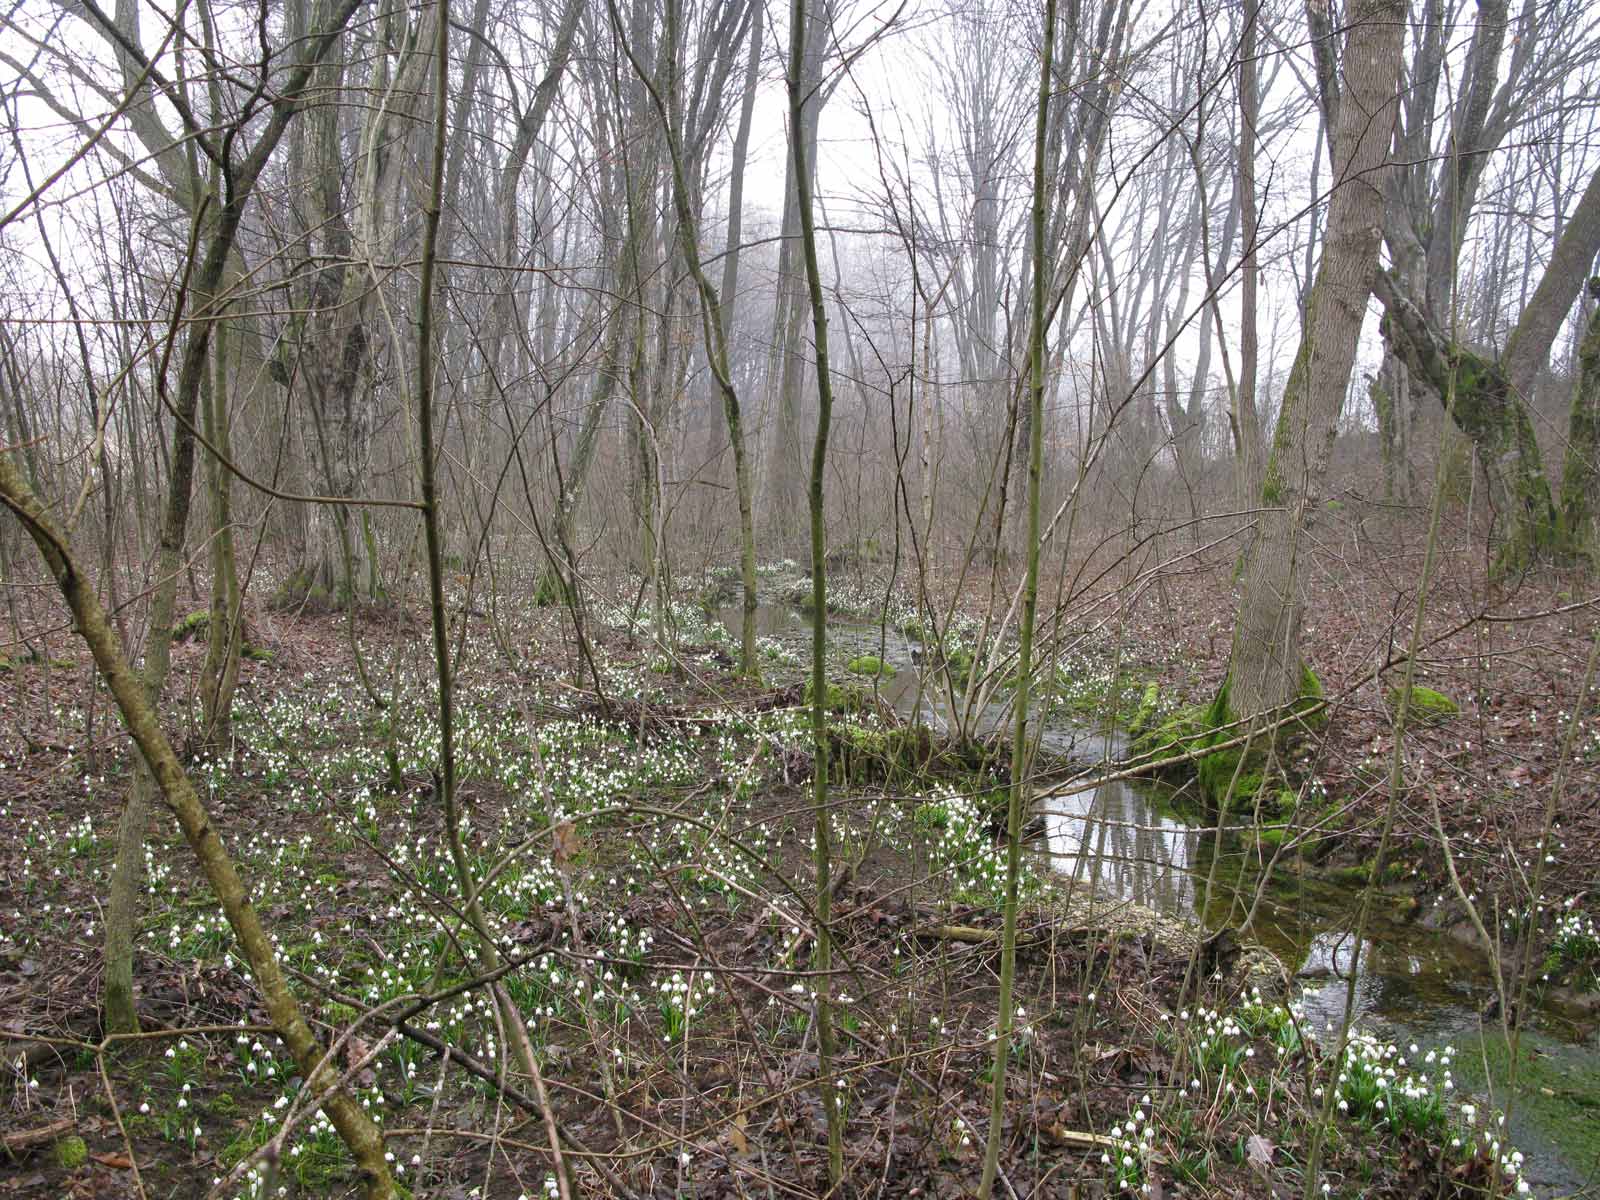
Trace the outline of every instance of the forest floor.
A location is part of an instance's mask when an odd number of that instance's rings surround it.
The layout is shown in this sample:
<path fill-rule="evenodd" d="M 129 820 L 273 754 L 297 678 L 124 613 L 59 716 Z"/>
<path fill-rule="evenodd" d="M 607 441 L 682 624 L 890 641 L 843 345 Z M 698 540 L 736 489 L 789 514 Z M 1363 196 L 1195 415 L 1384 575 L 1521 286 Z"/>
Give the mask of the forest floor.
<path fill-rule="evenodd" d="M 768 685 L 737 680 L 719 627 L 682 605 L 680 663 L 662 662 L 619 606 L 591 607 L 592 674 L 580 663 L 563 613 L 454 593 L 465 838 L 510 971 L 503 982 L 533 1034 L 576 1195 L 778 1197 L 829 1194 L 816 1032 L 809 741 L 793 657 L 767 644 Z M 41 655 L 0 673 L 0 1171 L 0 1196 L 343 1195 L 354 1185 L 342 1147 L 304 1099 L 192 858 L 163 812 L 152 825 L 137 970 L 143 1038 L 105 1041 L 99 1023 L 101 911 L 129 763 L 105 694 L 39 591 L 26 594 Z M 230 754 L 194 755 L 190 767 L 321 1032 L 355 1029 L 340 1052 L 364 1101 L 381 1117 L 400 1176 L 418 1197 L 540 1197 L 556 1193 L 545 1123 L 506 1074 L 505 1037 L 475 977 L 431 769 L 437 758 L 425 617 L 391 610 L 361 614 L 353 629 L 383 711 L 357 681 L 345 617 L 254 611 Z M 1485 1101 L 1452 1092 L 1452 1048 L 1357 1040 L 1338 1070 L 1297 1011 L 1289 971 L 1126 906 L 1085 912 L 1030 870 L 1025 878 L 1018 989 L 1020 1035 L 1010 1056 L 1001 1196 L 1291 1196 L 1305 1192 L 1310 1130 L 1327 1104 L 1334 1119 L 1313 1192 L 1336 1196 L 1474 1196 L 1515 1191 L 1521 1172 Z M 952 758 L 907 766 L 893 751 L 893 721 L 871 713 L 840 716 L 839 744 L 856 752 L 834 795 L 835 853 L 850 866 L 832 895 L 840 1051 L 832 1067 L 846 1126 L 844 1195 L 955 1197 L 975 1194 L 990 1103 L 1004 856 L 994 837 L 995 768 Z M 1454 699 L 1461 713 L 1408 731 L 1387 888 L 1415 897 L 1416 919 L 1466 932 L 1450 863 L 1491 931 L 1532 929 L 1541 972 L 1585 992 L 1600 962 L 1600 722 L 1578 696 L 1596 617 L 1583 582 L 1546 578 L 1492 591 L 1462 556 L 1429 594 L 1417 681 Z M 1331 520 L 1309 556 L 1306 651 L 1331 701 L 1329 725 L 1300 782 L 1340 814 L 1291 838 L 1292 853 L 1367 873 L 1387 805 L 1392 729 L 1386 698 L 1409 634 L 1420 548 Z M 1154 681 L 1164 709 L 1210 698 L 1226 665 L 1232 608 L 1229 560 L 1214 552 L 1153 576 L 1124 575 L 1052 604 L 1073 636 L 1074 705 L 1131 708 Z M 201 642 L 178 646 L 169 729 L 192 745 Z M 1573 713 L 1580 713 L 1549 846 L 1541 832 Z M 409 996 L 437 996 L 405 1033 L 377 1009 Z"/>

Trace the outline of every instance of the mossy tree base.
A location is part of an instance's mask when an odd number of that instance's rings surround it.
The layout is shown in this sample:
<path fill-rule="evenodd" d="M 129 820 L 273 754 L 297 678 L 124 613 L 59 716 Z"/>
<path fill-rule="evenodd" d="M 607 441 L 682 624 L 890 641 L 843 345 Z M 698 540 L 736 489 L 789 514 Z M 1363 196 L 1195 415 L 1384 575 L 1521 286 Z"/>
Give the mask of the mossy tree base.
<path fill-rule="evenodd" d="M 1319 731 L 1327 721 L 1320 707 L 1323 696 L 1321 684 L 1309 667 L 1302 667 L 1300 696 L 1289 715 L 1293 718 L 1271 734 L 1229 746 L 1244 731 L 1229 702 L 1229 685 L 1226 679 L 1211 703 L 1186 707 L 1136 737 L 1132 747 L 1136 755 L 1156 760 L 1189 758 L 1169 769 L 1167 774 L 1196 780 L 1205 811 L 1241 813 L 1276 816 L 1294 805 L 1295 789 L 1277 764 L 1287 740 Z"/>

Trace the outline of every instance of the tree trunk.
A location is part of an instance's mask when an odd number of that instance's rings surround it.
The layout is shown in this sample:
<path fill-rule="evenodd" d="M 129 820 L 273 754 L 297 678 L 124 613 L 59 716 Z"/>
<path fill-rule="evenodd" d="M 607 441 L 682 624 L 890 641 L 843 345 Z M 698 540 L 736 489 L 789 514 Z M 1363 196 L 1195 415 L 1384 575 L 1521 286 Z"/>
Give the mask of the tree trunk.
<path fill-rule="evenodd" d="M 727 310 L 704 269 L 699 252 L 699 228 L 690 187 L 690 167 L 700 164 L 685 162 L 686 153 L 679 132 L 682 127 L 682 103 L 676 73 L 667 81 L 665 97 L 625 42 L 628 58 L 659 111 L 671 169 L 673 202 L 678 224 L 680 251 L 698 290 L 707 360 L 721 398 L 734 461 L 737 501 L 739 509 L 742 587 L 741 672 L 755 679 L 760 676 L 755 641 L 755 619 L 757 603 L 756 564 L 751 483 L 739 397 L 731 375 L 726 324 Z M 751 77 L 748 81 L 740 134 L 736 140 L 733 194 L 730 203 L 730 251 L 723 284 L 730 289 L 736 281 L 738 209 L 743 162 L 741 141 L 747 140 L 755 71 L 762 26 L 758 14 L 752 30 Z M 665 27 L 665 60 L 676 63 L 681 14 L 680 0 L 667 0 Z"/>
<path fill-rule="evenodd" d="M 213 454 L 206 457 L 206 480 L 212 515 L 211 565 L 211 591 L 207 631 L 207 652 L 202 671 L 203 745 L 226 749 L 232 742 L 231 709 L 238 676 L 243 621 L 232 524 L 232 475 Z M 228 371 L 229 329 L 224 325 L 215 337 L 213 373 L 208 395 L 203 397 L 206 436 L 219 453 L 232 458 L 229 430 Z"/>
<path fill-rule="evenodd" d="M 51 572 L 139 750 L 145 778 L 153 779 L 174 813 L 224 913 L 261 991 L 269 1018 L 291 1054 L 312 1095 L 323 1096 L 324 1110 L 358 1165 L 368 1200 L 387 1200 L 397 1194 L 386 1162 L 383 1137 L 362 1107 L 339 1082 L 339 1072 L 311 1030 L 280 969 L 274 949 L 209 815 L 160 725 L 147 683 L 135 676 L 97 598 L 72 555 L 67 538 L 47 514 L 6 457 L 0 455 L 0 500 L 23 523 Z"/>
<path fill-rule="evenodd" d="M 1450 341 L 1429 322 L 1419 304 L 1392 273 L 1378 272 L 1373 288 L 1385 310 L 1382 328 L 1387 345 L 1404 366 L 1411 387 L 1423 386 L 1438 396 L 1459 428 L 1472 442 L 1503 526 L 1494 569 L 1501 574 L 1523 570 L 1543 559 L 1562 560 L 1574 550 L 1554 503 L 1529 410 L 1536 381 L 1548 358 L 1550 347 L 1581 288 L 1583 275 L 1600 251 L 1600 174 L 1597 170 L 1564 229 L 1538 286 L 1508 340 L 1506 353 L 1497 362 Z"/>
<path fill-rule="evenodd" d="M 812 966 L 816 972 L 816 1016 L 819 1090 L 828 1132 L 828 1175 L 833 1192 L 841 1189 L 844 1173 L 843 1133 L 845 1120 L 835 1082 L 836 1035 L 833 1008 L 831 904 L 832 824 L 828 801 L 828 764 L 824 491 L 833 396 L 828 349 L 827 312 L 820 273 L 812 201 L 815 140 L 820 104 L 807 85 L 820 75 L 822 56 L 820 31 L 827 26 L 831 0 L 814 0 L 821 10 L 813 13 L 804 0 L 792 0 L 790 50 L 786 80 L 789 103 L 791 172 L 814 340 L 818 409 L 811 464 L 809 498 L 812 599 L 811 728 L 815 766 L 813 792 L 816 935 Z M 805 106 L 814 105 L 808 127 Z"/>
<path fill-rule="evenodd" d="M 780 553 L 789 554 L 800 542 L 796 516 L 801 510 L 801 389 L 805 365 L 800 350 L 802 323 L 806 315 L 806 292 L 798 199 L 801 182 L 809 192 L 815 181 L 817 133 L 824 101 L 822 73 L 826 31 L 832 27 L 832 0 L 795 4 L 795 18 L 807 22 L 804 59 L 795 67 L 800 73 L 794 84 L 800 95 L 796 126 L 790 138 L 799 142 L 804 154 L 788 156 L 773 349 L 774 362 L 769 366 L 769 382 L 776 385 L 774 430 L 766 477 L 768 525 Z M 804 181 L 796 180 L 797 163 L 803 159 L 811 175 Z"/>
<path fill-rule="evenodd" d="M 1600 486 L 1600 306 L 1596 306 L 1578 351 L 1579 371 L 1571 405 L 1568 439 L 1561 490 L 1561 513 L 1565 534 L 1574 550 L 1591 561 L 1595 560 L 1594 493 Z M 1591 298 L 1600 302 L 1600 278 L 1591 278 L 1588 285 Z"/>
<path fill-rule="evenodd" d="M 1259 215 L 1254 158 L 1260 102 L 1256 53 L 1259 0 L 1247 0 L 1240 46 L 1240 87 L 1239 196 L 1242 228 L 1240 364 L 1238 387 L 1231 415 L 1237 463 L 1236 484 L 1241 509 L 1252 506 L 1260 494 L 1262 441 L 1256 400 L 1259 356 L 1258 335 L 1258 291 L 1260 272 L 1258 257 Z"/>
<path fill-rule="evenodd" d="M 1502 357 L 1507 378 L 1515 396 L 1531 404 L 1538 377 L 1548 361 L 1550 349 L 1600 251 L 1600 167 L 1597 167 L 1564 228 L 1532 298 L 1519 318 Z"/>
<path fill-rule="evenodd" d="M 1013 698 L 1011 760 L 1007 810 L 1007 857 L 996 1036 L 992 1070 L 990 1120 L 978 1193 L 979 1200 L 989 1200 L 998 1167 L 1004 1124 L 1007 1064 L 1013 1052 L 1014 990 L 1016 967 L 1022 813 L 1029 766 L 1029 704 L 1039 580 L 1043 402 L 1045 386 L 1045 311 L 1046 301 L 1044 239 L 1046 200 L 1046 143 L 1052 83 L 1056 13 L 1056 0 L 1046 0 L 1038 91 L 1032 205 L 1032 241 L 1034 249 L 1029 330 L 1029 436 L 1027 445 L 1026 564 L 1019 634 L 1016 690 Z"/>
<path fill-rule="evenodd" d="M 1472 442 L 1505 530 L 1494 562 L 1497 575 L 1519 571 L 1542 559 L 1563 556 L 1566 550 L 1529 409 L 1518 396 L 1502 364 L 1458 345 L 1449 344 L 1428 324 L 1419 307 L 1403 294 L 1393 276 L 1381 271 L 1374 276 L 1375 290 L 1386 310 L 1382 325 L 1385 339 L 1403 363 L 1411 382 L 1423 382 L 1444 402 L 1449 415 Z"/>
<path fill-rule="evenodd" d="M 1338 108 L 1332 193 L 1322 259 L 1309 295 L 1302 341 L 1288 380 L 1264 474 L 1260 532 L 1246 561 L 1228 678 L 1213 712 L 1218 718 L 1259 720 L 1284 710 L 1306 690 L 1298 640 L 1302 608 L 1295 571 L 1299 539 L 1309 509 L 1317 502 L 1350 376 L 1377 255 L 1383 204 L 1383 178 L 1393 126 L 1405 14 L 1399 0 L 1354 0 L 1343 56 L 1344 86 Z"/>

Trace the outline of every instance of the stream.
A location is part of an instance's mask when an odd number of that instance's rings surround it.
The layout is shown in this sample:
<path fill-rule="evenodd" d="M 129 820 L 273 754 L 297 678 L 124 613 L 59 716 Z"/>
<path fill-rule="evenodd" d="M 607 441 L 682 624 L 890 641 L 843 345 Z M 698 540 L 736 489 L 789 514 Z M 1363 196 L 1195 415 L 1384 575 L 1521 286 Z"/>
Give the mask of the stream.
<path fill-rule="evenodd" d="M 1041 792 L 1033 801 L 1044 835 L 1034 841 L 1035 858 L 1071 888 L 1090 888 L 1099 899 L 1129 901 L 1210 931 L 1242 925 L 1261 884 L 1248 938 L 1270 949 L 1297 981 L 1304 1018 L 1320 1033 L 1336 1028 L 1345 1007 L 1362 885 L 1282 868 L 1263 881 L 1251 855 L 1213 830 L 1196 828 L 1173 815 L 1165 784 L 1121 781 L 1095 787 Z M 1452 1070 L 1460 1088 L 1505 1103 L 1498 1087 L 1509 1057 L 1497 1020 L 1480 1016 L 1495 992 L 1489 965 L 1482 950 L 1418 920 L 1409 896 L 1380 891 L 1375 895 L 1355 980 L 1354 1026 L 1404 1046 L 1458 1048 Z M 1521 1032 L 1518 1096 L 1509 1125 L 1509 1140 L 1527 1156 L 1525 1177 L 1540 1195 L 1600 1194 L 1600 1040 L 1593 1019 L 1541 1006 Z M 920 678 L 921 645 L 894 630 L 829 618 L 830 676 L 871 687 L 871 678 L 847 675 L 843 664 L 861 654 L 877 655 L 896 672 L 878 680 L 879 695 L 907 721 L 917 717 L 935 729 L 946 728 L 948 700 L 936 694 L 935 674 Z M 1041 751 L 1091 767 L 1123 756 L 1124 738 L 1065 719 L 1048 724 L 1040 735 Z M 784 605 L 764 604 L 758 611 L 758 633 L 809 657 L 810 618 Z M 1009 705 L 1000 704 L 977 716 L 981 732 L 993 731 L 1009 721 Z M 740 612 L 726 608 L 717 614 L 737 638 Z"/>

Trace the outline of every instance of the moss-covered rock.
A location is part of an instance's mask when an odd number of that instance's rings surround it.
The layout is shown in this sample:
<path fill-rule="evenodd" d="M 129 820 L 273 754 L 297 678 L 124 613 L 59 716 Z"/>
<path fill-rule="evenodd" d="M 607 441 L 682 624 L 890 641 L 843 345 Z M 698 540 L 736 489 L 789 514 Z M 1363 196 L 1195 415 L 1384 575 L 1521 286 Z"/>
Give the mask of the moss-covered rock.
<path fill-rule="evenodd" d="M 1198 753 L 1192 769 L 1207 809 L 1276 815 L 1293 805 L 1294 793 L 1276 773 L 1268 771 L 1268 744 L 1243 743 L 1210 750 L 1237 737 L 1240 731 L 1229 701 L 1229 684 L 1226 679 L 1209 705 L 1185 707 L 1134 739 L 1135 753 L 1163 760 Z M 1326 721 L 1322 684 L 1307 666 L 1302 671 L 1299 699 L 1294 707 L 1300 719 L 1286 724 L 1279 731 L 1280 738 L 1319 729 Z M 1175 773 L 1188 773 L 1182 766 Z"/>
<path fill-rule="evenodd" d="M 1407 708 L 1409 719 L 1426 723 L 1443 721 L 1460 713 L 1459 705 L 1447 696 L 1433 689 L 1414 684 L 1410 690 Z M 1387 692 L 1387 700 L 1391 711 L 1398 711 L 1403 694 L 1403 688 L 1398 686 Z"/>
<path fill-rule="evenodd" d="M 798 609 L 803 612 L 810 612 L 813 607 L 813 587 L 811 579 L 808 577 L 789 581 L 779 589 L 779 597 L 782 603 Z"/>
<path fill-rule="evenodd" d="M 1142 731 L 1135 737 L 1132 748 L 1136 755 L 1159 760 L 1178 757 L 1203 749 L 1210 744 L 1210 730 L 1206 723 L 1207 706 L 1192 705 L 1181 708 L 1153 727 Z"/>
<path fill-rule="evenodd" d="M 925 726 L 912 726 L 884 729 L 848 723 L 830 725 L 830 762 L 840 781 L 855 784 L 871 781 L 891 782 L 916 776 L 930 761 L 935 749 L 932 736 Z"/>
<path fill-rule="evenodd" d="M 867 654 L 852 659 L 847 663 L 847 668 L 851 673 L 886 678 L 892 678 L 896 673 L 896 668 L 891 664 L 884 661 L 875 655 Z"/>
<path fill-rule="evenodd" d="M 532 598 L 533 604 L 538 607 L 548 607 L 568 603 L 572 597 L 565 577 L 553 569 L 547 569 L 540 576 L 535 587 Z"/>
<path fill-rule="evenodd" d="M 309 616 L 321 615 L 341 609 L 348 597 L 339 597 L 319 580 L 312 569 L 303 566 L 293 570 L 271 594 L 266 606 L 274 612 L 293 611 Z"/>

